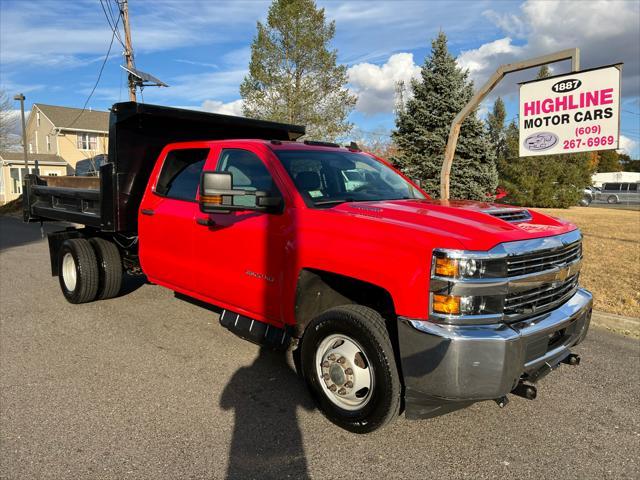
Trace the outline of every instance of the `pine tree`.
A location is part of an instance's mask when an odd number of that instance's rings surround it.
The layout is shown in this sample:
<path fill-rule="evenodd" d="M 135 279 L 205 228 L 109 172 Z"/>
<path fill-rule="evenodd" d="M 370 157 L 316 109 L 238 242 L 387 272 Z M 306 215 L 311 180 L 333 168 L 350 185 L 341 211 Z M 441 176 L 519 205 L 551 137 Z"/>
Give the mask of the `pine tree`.
<path fill-rule="evenodd" d="M 498 165 L 504 160 L 505 150 L 505 129 L 506 111 L 504 102 L 499 96 L 495 102 L 492 110 L 487 117 L 487 135 L 493 151 L 496 157 L 496 161 Z"/>
<path fill-rule="evenodd" d="M 257 22 L 257 34 L 252 44 L 249 71 L 240 88 L 240 93 L 244 101 L 243 112 L 246 116 L 282 122 L 306 125 L 308 137 L 331 140 L 348 132 L 352 126 L 346 119 L 355 106 L 356 98 L 346 88 L 347 79 L 346 66 L 336 64 L 337 52 L 329 49 L 329 43 L 335 35 L 335 22 L 326 22 L 324 9 L 317 9 L 314 0 L 274 0 L 269 9 L 266 25 L 261 22 Z"/>
<path fill-rule="evenodd" d="M 468 73 L 457 66 L 455 58 L 448 52 L 446 35 L 442 31 L 432 43 L 432 49 L 421 70 L 421 78 L 411 83 L 412 98 L 408 100 L 404 109 L 398 112 L 393 138 L 399 150 L 398 154 L 393 160 L 407 175 L 421 180 L 424 188 L 434 197 L 439 197 L 440 174 L 450 126 L 455 116 L 473 96 L 473 84 L 468 79 Z M 452 198 L 463 198 L 484 200 L 495 191 L 497 184 L 497 174 L 494 158 L 482 124 L 474 111 L 462 124 L 452 168 L 450 192 Z"/>

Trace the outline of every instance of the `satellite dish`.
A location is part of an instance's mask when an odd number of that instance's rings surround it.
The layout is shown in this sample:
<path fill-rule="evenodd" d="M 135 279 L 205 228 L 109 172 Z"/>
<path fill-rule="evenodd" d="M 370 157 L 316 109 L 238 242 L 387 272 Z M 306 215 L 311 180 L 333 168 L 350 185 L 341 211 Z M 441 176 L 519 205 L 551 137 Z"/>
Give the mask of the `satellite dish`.
<path fill-rule="evenodd" d="M 136 69 L 134 68 L 129 68 L 125 66 L 120 66 L 131 75 L 135 84 L 140 87 L 151 86 L 164 87 L 168 87 L 168 85 L 152 75 Z"/>

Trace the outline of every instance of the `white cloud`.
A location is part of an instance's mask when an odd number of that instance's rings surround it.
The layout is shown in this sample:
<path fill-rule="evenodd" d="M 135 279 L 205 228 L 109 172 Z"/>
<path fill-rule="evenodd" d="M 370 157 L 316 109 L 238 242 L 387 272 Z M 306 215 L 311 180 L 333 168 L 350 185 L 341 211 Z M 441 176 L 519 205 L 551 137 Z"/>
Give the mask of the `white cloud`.
<path fill-rule="evenodd" d="M 623 61 L 625 65 L 623 72 L 623 96 L 636 96 L 640 95 L 640 64 L 637 45 L 640 38 L 640 2 L 620 1 L 593 1 L 580 3 L 561 1 L 542 1 L 527 0 L 521 6 L 519 15 L 498 13 L 491 10 L 484 12 L 485 17 L 492 21 L 507 34 L 504 38 L 486 43 L 475 49 L 464 51 L 459 56 L 460 64 L 469 68 L 471 76 L 477 85 L 481 85 L 496 69 L 499 65 L 575 47 L 581 48 L 581 68 L 589 68 Z M 515 92 L 516 82 L 531 77 L 531 73 L 513 74 L 507 82 L 503 82 L 495 94 Z M 566 61 L 562 66 L 556 64 L 558 73 L 568 70 L 569 65 Z M 511 37 L 522 37 L 521 45 L 515 45 Z"/>
<path fill-rule="evenodd" d="M 393 111 L 395 98 L 395 89 L 397 82 L 404 81 L 407 86 L 413 78 L 417 78 L 420 73 L 420 67 L 416 65 L 412 53 L 398 53 L 390 56 L 386 63 L 380 66 L 369 63 L 361 63 L 354 65 L 348 69 L 348 77 L 351 88 L 358 96 L 356 110 L 369 115 L 382 112 L 387 113 Z"/>
<path fill-rule="evenodd" d="M 202 110 L 209 112 L 237 116 L 242 116 L 242 109 L 243 101 L 240 99 L 225 103 L 221 101 L 215 100 L 205 100 L 202 105 Z"/>
<path fill-rule="evenodd" d="M 637 155 L 638 142 L 630 138 L 620 134 L 620 148 L 617 153 L 623 153 L 627 154 L 631 156 Z"/>
<path fill-rule="evenodd" d="M 461 53 L 457 60 L 459 65 L 463 68 L 468 70 L 472 76 L 477 73 L 483 72 L 486 67 L 487 63 L 492 63 L 493 59 L 501 57 L 505 55 L 517 55 L 522 51 L 522 47 L 514 46 L 510 37 L 505 37 L 483 45 L 477 49 L 465 51 Z"/>

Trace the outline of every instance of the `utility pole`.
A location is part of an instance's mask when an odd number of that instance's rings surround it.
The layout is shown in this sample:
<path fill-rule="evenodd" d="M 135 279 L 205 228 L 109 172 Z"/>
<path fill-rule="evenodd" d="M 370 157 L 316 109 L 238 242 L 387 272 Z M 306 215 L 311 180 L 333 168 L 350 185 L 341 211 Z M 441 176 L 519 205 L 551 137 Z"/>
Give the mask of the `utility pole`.
<path fill-rule="evenodd" d="M 25 118 L 24 107 L 24 100 L 27 98 L 21 93 L 14 96 L 14 100 L 20 101 L 21 113 L 22 137 L 24 156 L 24 162 L 25 174 L 28 174 L 29 170 L 28 169 L 28 152 L 26 134 Z"/>
<path fill-rule="evenodd" d="M 134 57 L 131 39 L 128 5 L 128 0 L 120 0 L 119 3 L 121 13 L 123 21 L 123 25 L 125 36 L 125 50 L 124 55 L 126 60 L 127 68 L 131 71 L 134 67 Z M 136 84 L 131 72 L 128 76 L 129 94 L 129 100 L 135 102 L 136 100 Z"/>

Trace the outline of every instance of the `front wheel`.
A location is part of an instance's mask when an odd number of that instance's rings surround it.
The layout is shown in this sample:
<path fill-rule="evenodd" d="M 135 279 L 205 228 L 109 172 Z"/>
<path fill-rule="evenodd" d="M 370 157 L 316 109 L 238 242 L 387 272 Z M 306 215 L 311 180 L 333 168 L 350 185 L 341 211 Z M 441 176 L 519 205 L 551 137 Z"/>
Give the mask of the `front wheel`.
<path fill-rule="evenodd" d="M 618 198 L 614 195 L 612 195 L 607 198 L 607 203 L 612 204 L 617 204 L 618 202 Z"/>
<path fill-rule="evenodd" d="M 379 313 L 367 307 L 356 305 L 347 305 L 333 308 L 316 317 L 307 327 L 301 342 L 301 363 L 302 371 L 311 392 L 323 413 L 334 423 L 354 433 L 366 433 L 374 431 L 395 419 L 399 412 L 401 397 L 401 386 L 393 350 L 384 320 Z"/>

